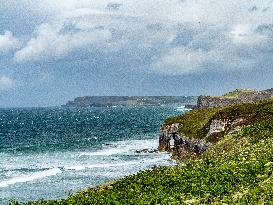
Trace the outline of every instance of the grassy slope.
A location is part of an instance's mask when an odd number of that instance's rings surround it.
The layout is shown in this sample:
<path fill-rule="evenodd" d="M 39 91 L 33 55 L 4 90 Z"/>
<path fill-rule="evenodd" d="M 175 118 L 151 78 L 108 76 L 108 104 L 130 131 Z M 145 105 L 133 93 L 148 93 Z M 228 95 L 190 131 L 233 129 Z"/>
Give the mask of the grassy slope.
<path fill-rule="evenodd" d="M 273 102 L 267 102 L 254 105 L 242 105 L 252 109 L 250 110 L 239 106 L 233 106 L 226 108 L 212 111 L 200 111 L 202 115 L 196 111 L 191 114 L 198 118 L 198 123 L 197 130 L 209 121 L 208 117 L 203 115 L 208 112 L 211 117 L 233 117 L 242 115 L 247 116 L 251 116 L 252 121 L 250 125 L 238 132 L 226 136 L 219 142 L 203 155 L 196 159 L 189 160 L 186 166 L 182 164 L 174 167 L 164 167 L 153 170 L 144 171 L 135 175 L 129 176 L 114 183 L 103 187 L 98 187 L 81 192 L 66 199 L 58 201 L 48 201 L 32 202 L 28 204 L 203 204 L 254 204 L 273 203 Z M 204 122 L 199 122 L 202 118 Z"/>
<path fill-rule="evenodd" d="M 204 137 L 203 129 L 202 129 L 216 113 L 222 109 L 223 108 L 211 108 L 207 109 L 199 110 L 194 110 L 185 114 L 175 117 L 170 118 L 165 121 L 165 123 L 169 125 L 172 124 L 176 123 L 183 124 L 183 125 L 178 131 L 184 134 L 188 137 L 193 138 L 200 138 Z"/>
<path fill-rule="evenodd" d="M 236 98 L 241 94 L 251 94 L 256 92 L 255 90 L 245 89 L 237 89 L 235 90 L 227 93 L 220 97 L 227 98 Z"/>
<path fill-rule="evenodd" d="M 207 129 L 211 120 L 216 119 L 220 119 L 233 120 L 238 118 L 242 118 L 246 119 L 245 125 L 253 124 L 253 123 L 262 121 L 267 120 L 273 119 L 273 113 L 272 109 L 273 105 L 273 101 L 264 101 L 266 102 L 257 103 L 233 105 L 225 107 L 204 109 L 202 110 L 194 110 L 183 115 L 182 115 L 167 119 L 164 123 L 169 124 L 178 123 L 184 125 L 177 131 L 184 134 L 188 137 L 193 138 L 204 138 L 207 133 Z"/>

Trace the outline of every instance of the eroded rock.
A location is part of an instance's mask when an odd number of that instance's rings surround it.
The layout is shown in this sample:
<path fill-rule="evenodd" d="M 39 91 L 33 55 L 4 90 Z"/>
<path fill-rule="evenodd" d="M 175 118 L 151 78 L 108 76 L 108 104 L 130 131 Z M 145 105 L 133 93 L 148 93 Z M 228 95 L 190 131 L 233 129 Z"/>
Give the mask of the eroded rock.
<path fill-rule="evenodd" d="M 182 133 L 178 133 L 179 128 L 184 126 L 177 123 L 170 125 L 161 125 L 159 144 L 159 151 L 173 152 L 177 155 L 186 156 L 193 153 L 196 154 L 201 154 L 207 150 L 211 146 L 220 140 L 224 135 L 240 130 L 248 120 L 244 118 L 238 118 L 233 120 L 227 119 L 212 119 L 208 126 L 207 133 L 204 138 L 190 138 Z M 171 147 L 171 140 L 175 141 Z"/>
<path fill-rule="evenodd" d="M 160 129 L 159 147 L 159 150 L 162 151 L 171 151 L 171 145 L 170 143 L 172 138 L 173 140 L 174 135 L 176 135 L 178 130 L 180 127 L 179 123 L 174 123 L 176 124 L 166 125 L 162 125 Z"/>

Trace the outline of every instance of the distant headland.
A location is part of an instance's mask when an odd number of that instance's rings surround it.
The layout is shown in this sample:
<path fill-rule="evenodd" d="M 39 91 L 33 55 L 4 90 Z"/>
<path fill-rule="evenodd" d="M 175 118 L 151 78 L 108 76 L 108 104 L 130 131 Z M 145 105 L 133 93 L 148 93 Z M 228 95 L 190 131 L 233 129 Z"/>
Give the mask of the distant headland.
<path fill-rule="evenodd" d="M 273 88 L 265 90 L 259 91 L 248 89 L 237 89 L 233 91 L 227 93 L 221 96 L 198 96 L 197 107 L 195 108 L 200 109 L 211 108 L 224 106 L 236 104 L 247 103 L 253 103 L 265 100 L 269 100 L 272 99 L 273 93 Z"/>
<path fill-rule="evenodd" d="M 182 105 L 195 105 L 197 101 L 197 97 L 193 96 L 86 96 L 82 97 L 78 97 L 76 98 L 72 101 L 67 102 L 63 107 L 103 107 L 124 106 L 152 106 L 171 105 L 175 104 Z"/>

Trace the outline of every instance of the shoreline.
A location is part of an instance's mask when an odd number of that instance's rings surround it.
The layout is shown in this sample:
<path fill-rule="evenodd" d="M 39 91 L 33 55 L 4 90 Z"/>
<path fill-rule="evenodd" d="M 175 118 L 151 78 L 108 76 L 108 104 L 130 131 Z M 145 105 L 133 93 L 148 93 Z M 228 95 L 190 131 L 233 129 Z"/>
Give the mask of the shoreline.
<path fill-rule="evenodd" d="M 95 187 L 88 187 L 64 199 L 57 200 L 35 201 L 27 203 L 29 205 L 54 204 L 75 204 L 79 203 L 86 204 L 168 204 L 172 203 L 177 204 L 181 203 L 208 204 L 220 202 L 228 204 L 240 203 L 245 204 L 252 201 L 258 204 L 263 201 L 271 201 L 270 195 L 273 181 L 272 175 L 273 169 L 273 164 L 272 160 L 273 156 L 273 100 L 254 103 L 236 104 L 223 107 L 219 107 L 204 109 L 197 109 L 175 117 L 167 118 L 161 128 L 159 149 L 168 153 L 172 153 L 172 157 L 176 159 L 177 164 L 173 166 L 161 166 L 141 171 Z M 266 196 L 256 193 L 263 193 L 266 192 Z M 178 163 L 183 160 L 187 163 Z M 240 192 L 239 197 L 234 197 Z M 205 143 L 210 143 L 209 147 Z M 201 146 L 205 146 L 204 150 Z"/>

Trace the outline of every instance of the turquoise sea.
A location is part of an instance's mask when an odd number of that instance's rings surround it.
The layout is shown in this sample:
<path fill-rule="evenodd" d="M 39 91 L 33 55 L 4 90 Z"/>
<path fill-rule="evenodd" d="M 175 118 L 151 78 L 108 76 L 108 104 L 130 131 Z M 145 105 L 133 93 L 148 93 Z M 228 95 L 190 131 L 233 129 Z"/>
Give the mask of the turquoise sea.
<path fill-rule="evenodd" d="M 22 202 L 40 199 L 58 199 L 88 187 L 96 186 L 133 173 L 161 165 L 171 165 L 175 164 L 167 153 L 150 153 L 144 149 L 151 150 L 157 149 L 160 124 L 168 117 L 181 113 L 185 111 L 184 107 L 166 106 L 156 107 L 122 107 L 100 108 L 42 108 L 0 109 L 0 204 L 7 204 L 9 200 L 16 199 Z"/>

